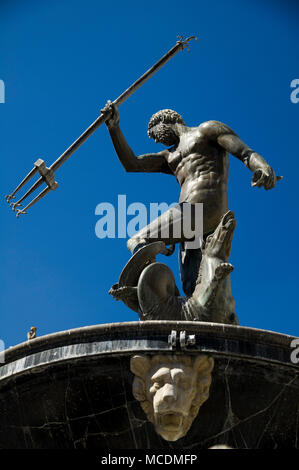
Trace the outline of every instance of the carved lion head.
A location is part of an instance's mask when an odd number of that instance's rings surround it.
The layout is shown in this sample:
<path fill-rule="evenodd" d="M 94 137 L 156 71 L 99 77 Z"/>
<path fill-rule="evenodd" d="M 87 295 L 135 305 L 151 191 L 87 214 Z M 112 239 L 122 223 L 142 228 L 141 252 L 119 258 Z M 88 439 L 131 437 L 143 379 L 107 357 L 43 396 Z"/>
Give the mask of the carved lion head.
<path fill-rule="evenodd" d="M 160 355 L 152 356 L 138 356 L 131 358 L 131 370 L 135 376 L 133 384 L 133 395 L 140 403 L 149 421 L 153 423 L 158 434 L 168 441 L 176 441 L 187 433 L 199 411 L 200 406 L 208 399 L 211 380 L 211 374 L 214 364 L 214 360 L 206 355 L 194 356 L 177 355 L 167 356 Z"/>

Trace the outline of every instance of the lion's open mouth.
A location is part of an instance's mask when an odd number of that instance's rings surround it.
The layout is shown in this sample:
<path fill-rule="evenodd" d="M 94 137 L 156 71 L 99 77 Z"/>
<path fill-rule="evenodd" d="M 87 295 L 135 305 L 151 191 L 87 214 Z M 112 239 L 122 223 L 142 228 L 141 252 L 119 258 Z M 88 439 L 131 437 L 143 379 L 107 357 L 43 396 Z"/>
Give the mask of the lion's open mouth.
<path fill-rule="evenodd" d="M 161 415 L 158 415 L 158 422 L 159 426 L 170 431 L 176 431 L 181 428 L 183 416 L 181 414 L 169 412 Z"/>

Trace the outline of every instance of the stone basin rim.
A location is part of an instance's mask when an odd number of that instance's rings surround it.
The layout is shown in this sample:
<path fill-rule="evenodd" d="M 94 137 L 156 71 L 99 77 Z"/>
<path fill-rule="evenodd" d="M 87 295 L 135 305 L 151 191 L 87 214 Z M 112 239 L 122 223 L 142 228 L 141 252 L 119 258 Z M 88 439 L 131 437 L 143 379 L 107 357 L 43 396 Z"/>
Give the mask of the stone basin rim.
<path fill-rule="evenodd" d="M 245 340 L 260 344 L 279 347 L 290 348 L 291 341 L 297 337 L 273 331 L 243 326 L 229 325 L 217 323 L 203 322 L 177 321 L 134 321 L 130 322 L 107 323 L 81 327 L 56 332 L 41 336 L 29 341 L 25 341 L 9 348 L 4 351 L 6 364 L 12 361 L 19 357 L 47 349 L 53 348 L 62 343 L 66 345 L 81 342 L 82 340 L 90 338 L 90 341 L 94 341 L 96 337 L 111 335 L 111 337 L 115 337 L 125 333 L 135 333 L 138 335 L 147 333 L 160 335 L 169 333 L 173 330 L 180 331 L 186 331 L 187 334 L 197 334 L 217 336 L 233 340 Z"/>

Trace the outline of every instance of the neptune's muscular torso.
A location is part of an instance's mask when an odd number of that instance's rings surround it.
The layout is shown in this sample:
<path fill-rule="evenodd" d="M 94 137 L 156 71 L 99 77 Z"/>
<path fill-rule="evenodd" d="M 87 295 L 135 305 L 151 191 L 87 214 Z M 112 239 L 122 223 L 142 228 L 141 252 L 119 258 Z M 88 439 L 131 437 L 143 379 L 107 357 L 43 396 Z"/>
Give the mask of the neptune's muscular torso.
<path fill-rule="evenodd" d="M 204 233 L 208 233 L 214 230 L 219 222 L 221 217 L 228 209 L 227 189 L 228 179 L 228 153 L 216 143 L 209 140 L 201 131 L 201 127 L 188 129 L 181 138 L 177 147 L 170 150 L 166 156 L 167 161 L 169 166 L 181 187 L 179 202 L 204 203 Z"/>

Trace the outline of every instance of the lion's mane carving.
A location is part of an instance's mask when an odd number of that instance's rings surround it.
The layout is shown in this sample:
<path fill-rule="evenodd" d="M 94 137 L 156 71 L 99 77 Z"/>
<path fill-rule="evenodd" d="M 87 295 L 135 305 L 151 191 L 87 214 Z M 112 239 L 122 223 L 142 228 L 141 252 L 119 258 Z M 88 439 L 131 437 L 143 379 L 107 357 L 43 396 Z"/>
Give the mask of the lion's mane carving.
<path fill-rule="evenodd" d="M 168 356 L 164 355 L 148 356 L 137 355 L 131 359 L 131 370 L 135 376 L 133 384 L 133 395 L 140 403 L 149 421 L 153 423 L 158 434 L 168 441 L 175 441 L 186 435 L 198 413 L 200 406 L 208 399 L 211 380 L 211 374 L 214 364 L 214 359 L 205 355 L 195 356 L 176 355 Z"/>

